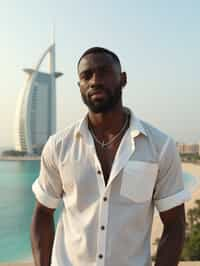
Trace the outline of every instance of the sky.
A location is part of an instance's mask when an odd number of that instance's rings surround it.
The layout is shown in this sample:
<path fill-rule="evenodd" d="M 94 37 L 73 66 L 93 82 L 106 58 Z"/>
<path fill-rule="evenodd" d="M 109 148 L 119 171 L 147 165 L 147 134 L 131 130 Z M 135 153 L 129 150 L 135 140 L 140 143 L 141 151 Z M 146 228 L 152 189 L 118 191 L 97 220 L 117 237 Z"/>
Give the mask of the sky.
<path fill-rule="evenodd" d="M 144 1 L 126 0 L 122 1 L 112 0 L 91 1 L 87 0 L 75 0 L 71 1 L 65 0 L 36 0 L 32 1 L 22 0 L 8 0 L 0 2 L 0 32 L 1 36 L 0 55 L 0 68 L 1 72 L 0 87 L 0 147 L 12 147 L 14 143 L 13 136 L 16 105 L 18 96 L 25 83 L 25 74 L 21 69 L 26 68 L 34 68 L 43 53 L 51 43 L 52 25 L 55 25 L 56 57 L 56 65 L 57 71 L 61 71 L 64 75 L 57 80 L 57 130 L 61 130 L 74 121 L 82 117 L 87 110 L 82 102 L 77 84 L 78 78 L 76 68 L 77 61 L 84 51 L 93 46 L 102 46 L 115 52 L 120 58 L 123 70 L 127 72 L 128 82 L 123 92 L 124 105 L 129 106 L 137 116 L 159 128 L 171 136 L 177 141 L 191 143 L 200 142 L 200 77 L 199 73 L 200 67 L 200 15 L 200 1 L 170 0 L 166 1 L 148 0 Z M 42 69 L 45 70 L 46 64 L 45 62 Z"/>

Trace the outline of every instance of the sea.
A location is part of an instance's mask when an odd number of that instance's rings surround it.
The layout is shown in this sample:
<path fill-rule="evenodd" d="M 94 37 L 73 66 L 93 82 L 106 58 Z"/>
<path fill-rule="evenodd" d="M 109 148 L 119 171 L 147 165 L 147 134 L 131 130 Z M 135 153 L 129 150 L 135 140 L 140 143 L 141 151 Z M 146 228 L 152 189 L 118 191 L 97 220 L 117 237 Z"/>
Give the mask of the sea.
<path fill-rule="evenodd" d="M 0 161 L 0 186 L 1 190 L 0 195 L 0 262 L 32 261 L 30 239 L 30 226 L 35 199 L 31 189 L 32 184 L 39 174 L 40 165 L 40 161 Z M 184 183 L 188 186 L 193 183 L 190 181 L 195 179 L 188 173 L 184 173 Z M 60 212 L 58 211 L 55 218 L 55 223 L 57 220 Z"/>

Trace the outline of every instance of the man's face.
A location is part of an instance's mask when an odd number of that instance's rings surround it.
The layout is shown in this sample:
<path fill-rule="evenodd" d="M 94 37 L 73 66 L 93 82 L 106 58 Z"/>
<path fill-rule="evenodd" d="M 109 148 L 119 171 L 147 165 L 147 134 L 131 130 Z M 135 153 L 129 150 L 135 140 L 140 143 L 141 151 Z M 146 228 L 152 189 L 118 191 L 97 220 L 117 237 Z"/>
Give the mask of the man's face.
<path fill-rule="evenodd" d="M 120 65 L 115 62 L 111 55 L 104 53 L 92 53 L 83 57 L 80 62 L 78 69 L 80 83 L 79 83 L 81 95 L 84 102 L 92 112 L 97 113 L 104 113 L 109 111 L 113 109 L 121 100 L 121 88 L 122 90 L 121 81 L 121 72 Z"/>

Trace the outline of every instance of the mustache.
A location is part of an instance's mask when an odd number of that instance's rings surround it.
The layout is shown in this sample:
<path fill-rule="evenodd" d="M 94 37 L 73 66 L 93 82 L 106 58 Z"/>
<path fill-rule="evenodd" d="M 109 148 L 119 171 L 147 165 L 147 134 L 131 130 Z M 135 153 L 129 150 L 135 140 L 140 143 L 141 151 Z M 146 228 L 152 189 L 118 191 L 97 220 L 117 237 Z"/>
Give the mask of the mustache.
<path fill-rule="evenodd" d="M 99 91 L 103 91 L 106 92 L 106 89 L 102 86 L 98 86 L 96 87 L 90 87 L 87 91 L 87 96 L 91 97 L 92 95 Z"/>

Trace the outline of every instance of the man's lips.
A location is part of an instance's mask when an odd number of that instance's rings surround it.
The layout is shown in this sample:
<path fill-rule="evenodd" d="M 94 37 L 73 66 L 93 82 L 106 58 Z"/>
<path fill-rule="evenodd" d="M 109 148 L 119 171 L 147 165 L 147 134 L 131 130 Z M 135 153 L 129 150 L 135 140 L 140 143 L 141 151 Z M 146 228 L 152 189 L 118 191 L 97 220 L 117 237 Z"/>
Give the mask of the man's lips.
<path fill-rule="evenodd" d="M 94 99 L 95 98 L 100 98 L 105 97 L 106 94 L 105 93 L 103 90 L 97 90 L 95 91 L 90 93 L 89 96 Z"/>

